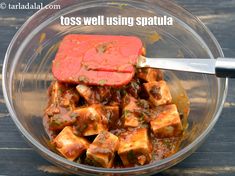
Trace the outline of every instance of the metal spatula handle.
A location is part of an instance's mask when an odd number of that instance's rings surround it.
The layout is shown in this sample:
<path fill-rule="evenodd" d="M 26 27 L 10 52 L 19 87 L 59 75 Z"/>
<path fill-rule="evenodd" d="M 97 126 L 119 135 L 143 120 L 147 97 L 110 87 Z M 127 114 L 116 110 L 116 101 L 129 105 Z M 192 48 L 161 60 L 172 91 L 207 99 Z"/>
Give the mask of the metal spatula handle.
<path fill-rule="evenodd" d="M 204 58 L 197 59 L 195 58 L 146 58 L 142 56 L 138 59 L 138 62 L 137 67 L 149 67 L 162 69 L 173 70 L 190 72 L 201 73 L 210 74 L 214 74 L 218 77 L 226 77 L 235 78 L 235 59 L 223 58 L 212 59 Z"/>

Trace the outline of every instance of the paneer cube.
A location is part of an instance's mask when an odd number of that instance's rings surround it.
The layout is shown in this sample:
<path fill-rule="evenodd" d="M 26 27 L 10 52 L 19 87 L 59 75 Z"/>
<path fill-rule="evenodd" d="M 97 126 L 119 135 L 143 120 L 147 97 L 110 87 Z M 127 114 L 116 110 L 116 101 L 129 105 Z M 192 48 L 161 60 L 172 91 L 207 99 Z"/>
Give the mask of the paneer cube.
<path fill-rule="evenodd" d="M 141 165 L 145 165 L 143 164 L 149 163 L 152 157 L 151 152 L 152 150 L 152 146 L 148 135 L 147 128 L 139 128 L 132 131 L 129 131 L 121 133 L 119 137 L 120 144 L 119 145 L 118 153 L 125 167 L 126 166 L 132 166 L 136 164 Z"/>
<path fill-rule="evenodd" d="M 48 124 L 47 127 L 48 125 L 49 130 L 55 131 L 59 131 L 63 129 L 66 126 L 72 125 L 76 120 L 75 118 L 71 118 L 70 114 L 76 106 L 76 104 L 79 100 L 79 96 L 75 88 L 73 87 L 69 87 L 68 85 L 60 83 L 56 81 L 51 84 L 51 85 L 48 92 L 49 94 L 50 99 L 49 100 L 48 105 L 45 111 L 44 118 Z"/>
<path fill-rule="evenodd" d="M 89 144 L 89 142 L 85 139 L 81 137 L 76 136 L 73 132 L 72 127 L 68 126 L 67 126 L 60 132 L 54 140 L 53 143 L 55 144 L 56 148 L 63 156 L 69 160 L 73 161 L 77 158 L 88 148 Z"/>
<path fill-rule="evenodd" d="M 88 104 L 103 103 L 107 103 L 110 99 L 112 96 L 111 92 L 111 88 L 106 86 L 100 86 L 92 87 L 80 84 L 76 88 L 79 94 L 85 99 Z"/>
<path fill-rule="evenodd" d="M 139 126 L 139 122 L 138 118 L 139 114 L 140 116 L 141 110 L 139 106 L 138 108 L 137 101 L 134 97 L 127 95 L 123 98 L 123 113 L 124 123 L 124 127 L 137 127 Z"/>
<path fill-rule="evenodd" d="M 65 85 L 58 82 L 59 81 L 55 81 L 53 82 L 52 82 L 48 90 L 48 94 L 50 99 L 49 100 L 49 104 L 58 103 L 59 105 L 59 100 L 62 95 L 62 91 L 66 90 L 66 86 Z"/>
<path fill-rule="evenodd" d="M 79 108 L 75 109 L 74 112 L 78 116 L 76 122 L 74 126 L 76 131 L 77 135 L 89 136 L 99 134 L 101 131 L 108 130 L 108 121 L 107 117 L 103 114 L 102 105 L 98 105 L 92 105 L 87 107 Z"/>
<path fill-rule="evenodd" d="M 165 81 L 161 81 L 157 82 L 156 81 L 152 82 L 144 83 L 144 86 L 149 96 L 149 100 L 154 104 L 152 105 L 158 106 L 171 103 L 172 102 L 172 98 L 169 87 L 168 86 Z"/>
<path fill-rule="evenodd" d="M 123 98 L 122 103 L 123 101 L 122 108 L 131 112 L 137 112 L 137 114 L 140 110 L 140 109 L 137 104 L 137 99 L 129 95 L 125 95 Z"/>
<path fill-rule="evenodd" d="M 63 129 L 64 127 L 72 125 L 76 122 L 76 115 L 75 117 L 72 111 L 66 112 L 67 111 L 63 108 L 59 108 L 60 112 L 59 114 L 55 114 L 52 116 L 48 118 L 49 130 L 56 131 L 58 132 L 59 131 Z"/>
<path fill-rule="evenodd" d="M 111 168 L 113 165 L 113 161 L 115 156 L 115 152 L 117 151 L 119 145 L 119 141 L 118 137 L 107 131 L 102 131 L 95 139 L 89 147 L 86 154 L 86 161 L 87 163 L 92 165 L 99 166 L 106 168 Z"/>
<path fill-rule="evenodd" d="M 161 70 L 152 68 L 140 68 L 142 69 L 138 69 L 137 77 L 147 82 L 158 81 L 162 80 L 163 78 L 163 74 Z"/>
<path fill-rule="evenodd" d="M 124 117 L 124 127 L 138 127 L 139 125 L 139 121 L 137 117 L 132 113 L 128 113 L 130 114 Z"/>
<path fill-rule="evenodd" d="M 116 127 L 116 124 L 119 118 L 119 106 L 115 105 L 111 106 L 104 106 L 104 114 L 106 117 L 108 121 L 108 124 L 109 130 Z"/>
<path fill-rule="evenodd" d="M 93 95 L 94 93 L 91 89 L 91 88 L 85 85 L 79 84 L 81 85 L 76 86 L 76 88 L 78 92 L 89 104 L 96 103 L 97 103 L 95 99 L 94 101 Z"/>
<path fill-rule="evenodd" d="M 50 109 L 52 105 L 59 107 L 57 106 L 73 109 L 71 108 L 75 108 L 75 104 L 79 101 L 79 95 L 74 87 L 71 87 L 65 84 L 60 83 L 58 81 L 52 82 L 48 90 L 49 98 L 48 106 L 46 112 L 50 113 L 49 114 L 49 116 L 54 114 L 51 113 L 55 113 L 56 115 L 56 112 L 52 110 L 56 110 L 54 109 Z"/>
<path fill-rule="evenodd" d="M 181 135 L 183 130 L 182 125 L 179 114 L 177 108 L 175 104 L 170 104 L 172 105 L 165 105 L 161 107 L 161 112 L 157 113 L 156 117 L 151 120 L 150 122 L 151 128 L 156 137 L 163 138 L 168 137 L 172 137 Z"/>

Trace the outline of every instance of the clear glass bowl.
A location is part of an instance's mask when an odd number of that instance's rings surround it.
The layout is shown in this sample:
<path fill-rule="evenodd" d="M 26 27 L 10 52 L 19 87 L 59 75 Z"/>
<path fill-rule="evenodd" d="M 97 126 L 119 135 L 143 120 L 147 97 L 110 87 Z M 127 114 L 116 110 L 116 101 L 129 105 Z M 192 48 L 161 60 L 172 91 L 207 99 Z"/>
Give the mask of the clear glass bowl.
<path fill-rule="evenodd" d="M 144 42 L 147 48 L 147 55 L 151 57 L 195 57 L 202 58 L 208 57 L 212 58 L 223 57 L 222 50 L 214 37 L 206 27 L 198 19 L 182 8 L 175 4 L 166 0 L 143 0 L 145 1 L 131 0 L 127 1 L 123 0 L 116 2 L 112 0 L 71 0 L 67 1 L 59 0 L 52 3 L 61 5 L 61 10 L 49 10 L 43 9 L 39 11 L 28 20 L 15 35 L 7 51 L 4 63 L 3 72 L 3 88 L 6 104 L 15 123 L 24 136 L 41 155 L 53 163 L 76 174 L 124 174 L 128 175 L 137 174 L 153 174 L 174 165 L 188 156 L 196 149 L 213 127 L 221 112 L 226 95 L 227 89 L 227 79 L 219 79 L 211 75 L 165 71 L 166 78 L 170 85 L 171 91 L 174 96 L 176 102 L 184 102 L 180 96 L 185 90 L 191 102 L 190 109 L 188 129 L 184 140 L 178 152 L 170 157 L 160 161 L 137 167 L 117 169 L 110 169 L 100 168 L 84 165 L 69 161 L 62 157 L 52 150 L 42 124 L 42 119 L 43 111 L 47 103 L 47 89 L 50 83 L 53 78 L 51 72 L 51 64 L 58 46 L 58 42 L 68 33 L 99 34 L 135 35 L 140 37 Z M 62 16 L 96 16 L 100 15 L 109 16 L 116 16 L 118 15 L 135 17 L 140 16 L 159 16 L 168 15 L 174 18 L 174 26 L 135 26 L 131 27 L 125 26 L 61 26 L 59 17 Z M 155 42 L 156 37 L 156 32 L 160 34 L 162 40 Z"/>

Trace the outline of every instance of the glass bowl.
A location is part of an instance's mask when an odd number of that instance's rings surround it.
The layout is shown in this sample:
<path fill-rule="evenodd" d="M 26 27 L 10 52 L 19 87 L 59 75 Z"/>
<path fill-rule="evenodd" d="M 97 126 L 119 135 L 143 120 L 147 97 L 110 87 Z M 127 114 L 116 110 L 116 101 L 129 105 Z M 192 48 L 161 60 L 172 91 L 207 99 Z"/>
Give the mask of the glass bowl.
<path fill-rule="evenodd" d="M 88 175 L 95 174 L 123 174 L 127 175 L 142 174 L 153 174 L 170 167 L 179 162 L 191 154 L 201 143 L 214 126 L 221 112 L 226 95 L 228 79 L 219 79 L 212 75 L 198 74 L 179 72 L 165 71 L 165 77 L 168 82 L 175 101 L 179 105 L 187 101 L 181 97 L 187 93 L 190 101 L 190 111 L 187 132 L 178 152 L 168 158 L 142 166 L 128 168 L 112 169 L 101 168 L 84 165 L 69 161 L 59 155 L 51 149 L 47 135 L 44 130 L 42 123 L 43 111 L 47 103 L 47 89 L 50 83 L 53 79 L 51 72 L 51 64 L 58 46 L 58 43 L 64 35 L 71 33 L 88 34 L 99 34 L 134 35 L 139 36 L 144 42 L 147 49 L 147 56 L 152 57 L 193 57 L 204 58 L 208 57 L 212 59 L 223 56 L 222 50 L 214 37 L 208 29 L 203 25 L 201 21 L 185 10 L 177 5 L 166 0 L 146 0 L 142 1 L 134 0 L 121 0 L 116 2 L 112 0 L 71 0 L 67 1 L 59 0 L 51 4 L 60 4 L 61 9 L 57 10 L 42 9 L 30 18 L 20 29 L 16 34 L 10 44 L 6 54 L 3 69 L 3 91 L 6 104 L 13 120 L 23 135 L 41 155 L 56 165 L 69 171 L 76 174 Z M 104 15 L 105 17 L 122 15 L 135 17 L 139 16 L 143 17 L 158 16 L 172 16 L 175 23 L 171 26 L 131 26 L 60 26 L 60 16 L 72 16 L 76 17 L 93 16 Z M 156 41 L 158 37 L 157 32 L 162 37 L 157 43 Z"/>

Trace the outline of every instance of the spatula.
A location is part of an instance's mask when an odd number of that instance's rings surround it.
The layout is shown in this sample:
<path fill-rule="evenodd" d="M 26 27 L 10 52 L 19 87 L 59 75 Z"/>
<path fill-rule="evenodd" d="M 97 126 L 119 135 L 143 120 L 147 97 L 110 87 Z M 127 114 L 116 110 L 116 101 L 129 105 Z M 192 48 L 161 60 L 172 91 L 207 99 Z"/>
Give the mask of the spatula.
<path fill-rule="evenodd" d="M 214 59 L 204 58 L 206 59 L 188 58 L 147 58 L 143 56 L 145 53 L 142 42 L 139 38 L 132 36 L 122 36 L 100 35 L 88 35 L 70 34 L 65 36 L 60 45 L 52 66 L 52 72 L 56 79 L 63 82 L 78 84 L 83 83 L 89 85 L 96 85 L 119 86 L 125 85 L 129 83 L 133 77 L 135 72 L 135 68 L 149 67 L 156 68 L 192 72 L 210 74 L 215 74 L 219 77 L 235 77 L 235 61 L 223 58 Z"/>

